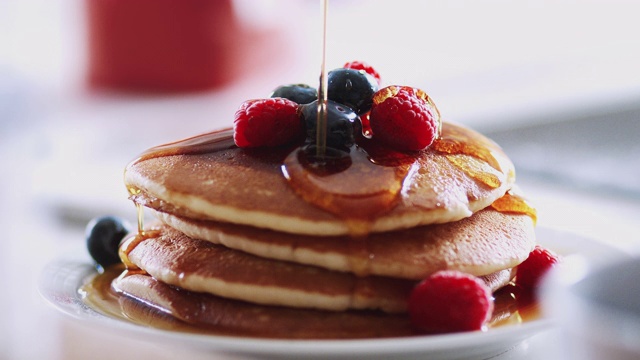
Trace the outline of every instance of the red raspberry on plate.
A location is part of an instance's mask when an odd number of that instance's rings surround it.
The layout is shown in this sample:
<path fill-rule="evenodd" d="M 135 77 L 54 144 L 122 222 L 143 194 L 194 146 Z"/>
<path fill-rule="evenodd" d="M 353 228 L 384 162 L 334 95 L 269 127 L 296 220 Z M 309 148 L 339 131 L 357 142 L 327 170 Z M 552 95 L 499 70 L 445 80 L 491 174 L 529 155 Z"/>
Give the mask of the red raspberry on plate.
<path fill-rule="evenodd" d="M 345 64 L 344 64 L 343 68 L 357 70 L 362 70 L 364 71 L 375 78 L 379 86 L 381 83 L 381 78 L 379 73 L 370 65 L 365 62 L 361 61 L 352 61 Z"/>
<path fill-rule="evenodd" d="M 428 278 L 419 283 L 411 292 L 408 303 L 408 310 L 412 324 L 419 330 L 429 334 L 480 330 L 491 317 L 494 305 L 491 291 L 485 283 L 477 277 L 457 271 L 440 271 L 433 274 Z"/>
<path fill-rule="evenodd" d="M 298 104 L 290 100 L 282 98 L 271 98 L 267 99 L 262 99 L 245 101 L 235 113 L 234 126 L 234 141 L 238 147 L 246 147 L 277 146 L 289 143 L 303 135 L 302 123 L 297 112 Z"/>
<path fill-rule="evenodd" d="M 425 149 L 439 136 L 440 120 L 440 114 L 432 101 L 424 91 L 406 86 L 388 86 L 375 93 L 373 97 L 373 104 L 370 116 L 370 124 L 373 134 L 373 138 L 379 140 L 396 149 L 403 151 L 415 151 Z"/>
<path fill-rule="evenodd" d="M 540 284 L 541 279 L 545 274 L 559 263 L 559 257 L 551 251 L 540 246 L 536 245 L 534 249 L 526 260 L 517 266 L 517 271 L 515 281 L 516 285 L 521 287 L 526 290 L 535 290 Z"/>

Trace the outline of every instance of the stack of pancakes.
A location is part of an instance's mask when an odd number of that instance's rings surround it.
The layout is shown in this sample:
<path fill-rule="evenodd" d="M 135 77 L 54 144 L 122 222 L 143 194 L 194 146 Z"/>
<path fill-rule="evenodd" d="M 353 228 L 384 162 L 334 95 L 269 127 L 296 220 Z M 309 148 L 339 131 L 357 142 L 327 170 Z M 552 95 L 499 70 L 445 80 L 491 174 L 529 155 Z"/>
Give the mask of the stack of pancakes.
<path fill-rule="evenodd" d="M 117 291 L 173 315 L 183 321 L 233 334 L 293 338 L 363 337 L 408 335 L 413 333 L 406 312 L 408 295 L 415 284 L 438 270 L 458 270 L 480 277 L 495 291 L 513 279 L 515 266 L 524 261 L 535 244 L 534 217 L 520 205 L 514 192 L 515 173 L 513 164 L 496 144 L 472 130 L 444 122 L 441 138 L 431 147 L 399 161 L 384 162 L 368 157 L 368 165 L 355 162 L 335 173 L 307 177 L 305 181 L 322 182 L 338 176 L 362 182 L 362 187 L 375 187 L 376 179 L 357 179 L 379 168 L 395 174 L 380 210 L 349 208 L 353 216 L 335 206 L 373 196 L 364 189 L 356 195 L 329 192 L 309 198 L 307 187 L 293 186 L 290 176 L 297 148 L 241 149 L 233 144 L 231 129 L 206 134 L 149 150 L 125 169 L 125 183 L 135 203 L 152 209 L 160 221 L 121 244 L 121 257 L 129 269 L 112 284 Z"/>

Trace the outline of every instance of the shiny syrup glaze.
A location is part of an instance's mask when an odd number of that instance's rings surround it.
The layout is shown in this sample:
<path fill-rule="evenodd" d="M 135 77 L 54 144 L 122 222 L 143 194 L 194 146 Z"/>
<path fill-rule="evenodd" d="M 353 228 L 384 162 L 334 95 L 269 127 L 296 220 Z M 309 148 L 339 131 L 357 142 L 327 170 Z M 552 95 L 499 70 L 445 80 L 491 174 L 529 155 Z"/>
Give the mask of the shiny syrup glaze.
<path fill-rule="evenodd" d="M 362 147 L 355 146 L 350 149 L 350 155 L 336 160 L 326 159 L 327 163 L 323 165 L 313 161 L 304 149 L 299 149 L 293 152 L 286 158 L 282 167 L 283 172 L 290 185 L 299 196 L 306 201 L 332 213 L 347 221 L 352 236 L 356 237 L 366 235 L 368 231 L 368 226 L 374 218 L 387 212 L 395 205 L 404 180 L 410 168 L 410 164 L 403 164 L 396 166 L 380 166 L 372 163 L 368 154 Z"/>
<path fill-rule="evenodd" d="M 537 219 L 537 211 L 533 205 L 523 196 L 517 193 L 510 189 L 504 196 L 500 198 L 493 202 L 490 206 L 494 209 L 501 212 L 508 213 L 523 214 L 527 215 L 532 218 L 535 226 Z"/>
<path fill-rule="evenodd" d="M 129 253 L 139 244 L 145 240 L 158 237 L 160 234 L 160 230 L 150 229 L 152 230 L 137 231 L 139 232 L 130 234 L 123 239 L 119 247 L 119 256 L 121 261 L 125 266 L 129 270 L 136 270 L 140 269 L 129 259 Z M 140 209 L 137 211 L 141 211 Z"/>
<path fill-rule="evenodd" d="M 138 158 L 132 162 L 135 163 L 153 158 L 176 155 L 180 155 L 201 154 L 220 151 L 235 147 L 233 136 L 233 130 L 229 128 L 219 130 L 198 135 L 185 139 L 150 148 L 141 154 Z"/>
<path fill-rule="evenodd" d="M 125 276 L 136 271 L 128 270 L 123 271 L 123 265 L 116 265 L 109 268 L 104 272 L 93 277 L 81 287 L 80 292 L 85 302 L 95 310 L 107 316 L 147 327 L 152 327 L 165 330 L 202 334 L 267 338 L 289 338 L 285 333 L 276 334 L 272 332 L 238 331 L 237 329 L 233 330 L 213 324 L 204 324 L 188 323 L 177 318 L 148 304 L 117 292 L 111 286 L 113 280 L 120 276 Z M 494 293 L 494 308 L 493 315 L 484 330 L 489 332 L 496 328 L 530 322 L 540 318 L 539 303 L 518 295 L 517 289 L 510 284 Z M 359 333 L 343 333 L 337 338 L 346 339 L 367 337 Z M 318 316 L 315 311 L 310 311 L 315 314 L 309 315 L 309 319 L 305 319 L 305 314 L 301 314 L 301 322 Z M 407 333 L 395 334 L 387 332 L 387 336 L 407 336 Z M 263 311 L 270 312 L 270 306 L 262 306 Z M 376 315 L 371 312 L 362 312 L 363 316 Z M 190 302 L 189 298 L 185 297 L 181 301 Z M 323 337 L 333 337 L 331 333 Z M 417 331 L 414 335 L 421 335 Z"/>

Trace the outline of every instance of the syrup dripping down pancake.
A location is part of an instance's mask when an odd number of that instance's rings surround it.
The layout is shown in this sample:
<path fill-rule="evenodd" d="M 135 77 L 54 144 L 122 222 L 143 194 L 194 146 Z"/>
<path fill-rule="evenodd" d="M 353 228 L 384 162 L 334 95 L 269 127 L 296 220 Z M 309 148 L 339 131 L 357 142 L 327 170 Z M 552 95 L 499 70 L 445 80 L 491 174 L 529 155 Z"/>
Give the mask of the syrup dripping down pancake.
<path fill-rule="evenodd" d="M 283 233 L 244 226 L 208 221 L 199 221 L 160 212 L 156 214 L 163 222 L 193 238 L 201 239 L 263 257 L 322 267 L 333 270 L 351 272 L 361 275 L 377 275 L 420 280 L 439 270 L 457 270 L 479 276 L 514 267 L 526 259 L 535 244 L 535 232 L 532 218 L 526 215 L 504 213 L 489 208 L 480 211 L 472 216 L 453 223 L 430 225 L 392 232 L 372 234 L 365 238 L 353 239 L 347 236 L 327 237 L 316 237 Z"/>
<path fill-rule="evenodd" d="M 314 177 L 295 164 L 295 148 L 239 149 L 233 143 L 232 132 L 228 130 L 199 136 L 152 149 L 127 166 L 125 173 L 125 183 L 135 201 L 155 209 L 194 219 L 209 220 L 245 225 L 297 234 L 328 236 L 354 234 L 353 220 L 361 213 L 373 209 L 379 212 L 357 220 L 365 223 L 366 230 L 359 233 L 392 231 L 422 225 L 458 221 L 486 207 L 505 194 L 515 181 L 514 166 L 498 145 L 480 134 L 461 126 L 443 123 L 442 137 L 427 149 L 390 162 L 386 156 L 366 158 L 361 147 L 352 149 L 352 159 L 359 162 L 338 173 Z M 323 186 L 332 190 L 337 182 L 346 184 L 360 195 L 371 195 L 374 206 L 362 206 L 359 211 L 341 214 L 331 211 L 333 203 L 347 202 L 349 196 L 342 193 L 322 196 Z M 365 182 L 376 189 L 359 189 L 357 185 L 371 170 L 385 174 L 382 186 L 374 181 Z M 302 197 L 316 189 L 323 203 Z M 296 182 L 297 176 L 309 176 L 317 182 L 303 180 Z M 295 184 L 312 185 L 318 188 L 295 188 Z M 340 176 L 336 181 L 332 181 L 332 176 Z"/>
<path fill-rule="evenodd" d="M 317 267 L 263 258 L 201 240 L 193 239 L 167 226 L 163 226 L 156 234 L 140 242 L 134 247 L 128 250 L 128 260 L 161 282 L 192 291 L 209 293 L 223 297 L 247 301 L 260 304 L 342 311 L 349 309 L 377 309 L 391 313 L 405 312 L 408 296 L 416 281 L 412 280 L 375 276 L 359 277 L 351 273 L 333 271 Z M 485 282 L 494 290 L 504 285 L 512 279 L 512 269 L 503 269 L 487 276 Z"/>

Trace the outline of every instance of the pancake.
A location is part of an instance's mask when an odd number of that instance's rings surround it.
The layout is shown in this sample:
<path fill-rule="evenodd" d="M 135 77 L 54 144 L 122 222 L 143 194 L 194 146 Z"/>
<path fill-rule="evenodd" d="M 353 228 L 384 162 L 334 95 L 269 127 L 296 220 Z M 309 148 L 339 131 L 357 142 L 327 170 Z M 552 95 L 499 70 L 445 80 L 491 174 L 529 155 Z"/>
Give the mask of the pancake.
<path fill-rule="evenodd" d="M 376 275 L 420 280 L 439 270 L 456 270 L 479 276 L 514 267 L 526 259 L 536 242 L 533 219 L 528 215 L 505 213 L 488 208 L 478 212 L 472 216 L 453 223 L 428 225 L 399 231 L 373 234 L 363 239 L 353 239 L 347 236 L 319 237 L 289 234 L 250 227 L 209 221 L 198 221 L 161 212 L 157 213 L 158 218 L 168 225 L 191 237 L 208 241 L 262 257 L 316 266 L 338 271 L 353 272 L 359 275 Z"/>
<path fill-rule="evenodd" d="M 498 145 L 482 135 L 467 128 L 443 122 L 442 136 L 427 149 L 411 154 L 381 152 L 374 145 L 356 146 L 352 151 L 347 168 L 328 174 L 312 174 L 299 165 L 295 147 L 262 149 L 240 149 L 234 145 L 231 130 L 207 134 L 152 149 L 127 166 L 124 179 L 134 201 L 157 210 L 193 219 L 207 220 L 251 226 L 283 232 L 318 236 L 361 235 L 372 232 L 384 232 L 424 225 L 456 221 L 468 217 L 491 204 L 513 186 L 515 175 L 514 166 Z"/>
<path fill-rule="evenodd" d="M 230 336 L 247 336 L 265 338 L 298 339 L 349 339 L 390 337 L 423 335 L 411 325 L 409 317 L 403 314 L 390 314 L 373 311 L 352 311 L 338 312 L 262 305 L 218 297 L 210 294 L 186 291 L 160 282 L 147 275 L 128 273 L 112 281 L 113 290 L 123 295 L 119 301 L 121 312 L 130 320 L 145 324 L 153 323 L 158 328 L 178 329 Z M 506 321 L 518 310 L 508 292 L 497 292 L 496 297 L 496 305 L 493 316 L 487 325 L 494 326 Z M 191 329 L 183 324 L 193 325 Z"/>
<path fill-rule="evenodd" d="M 204 293 L 199 293 L 181 290 L 158 281 L 147 275 L 134 274 L 120 277 L 113 282 L 114 290 L 125 295 L 120 302 L 122 311 L 129 318 L 146 324 L 151 320 L 159 323 L 168 314 L 188 324 L 194 325 L 197 332 L 205 330 L 228 336 L 251 336 L 263 338 L 314 339 L 375 338 L 418 335 L 411 325 L 408 317 L 403 314 L 388 314 L 380 312 L 360 311 L 337 312 L 261 305 L 219 297 Z M 151 304 L 151 308 L 140 304 Z"/>
<path fill-rule="evenodd" d="M 139 241 L 132 237 L 134 246 L 124 245 L 127 249 L 127 260 L 161 282 L 191 291 L 208 293 L 227 298 L 242 300 L 254 303 L 301 308 L 312 308 L 336 311 L 351 309 L 377 309 L 391 313 L 405 312 L 409 293 L 417 281 L 411 280 L 376 276 L 358 277 L 351 273 L 333 271 L 317 267 L 262 258 L 205 241 L 194 239 L 166 225 L 157 230 L 149 231 L 146 239 Z M 503 269 L 486 277 L 486 283 L 494 290 L 506 284 L 512 277 L 512 269 Z"/>

